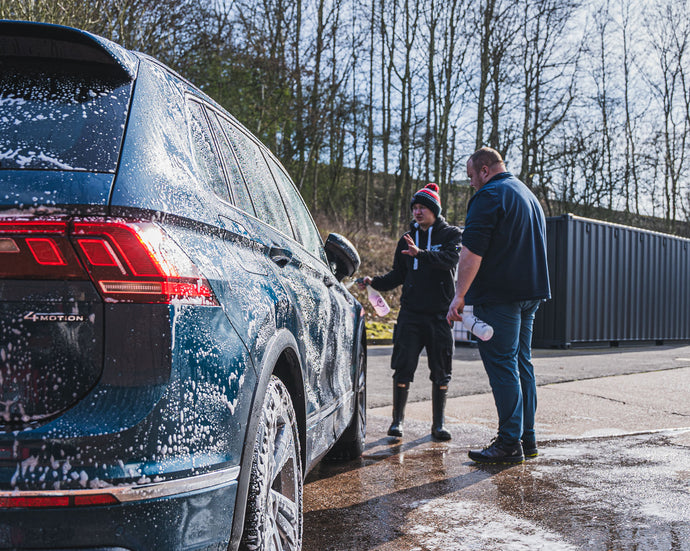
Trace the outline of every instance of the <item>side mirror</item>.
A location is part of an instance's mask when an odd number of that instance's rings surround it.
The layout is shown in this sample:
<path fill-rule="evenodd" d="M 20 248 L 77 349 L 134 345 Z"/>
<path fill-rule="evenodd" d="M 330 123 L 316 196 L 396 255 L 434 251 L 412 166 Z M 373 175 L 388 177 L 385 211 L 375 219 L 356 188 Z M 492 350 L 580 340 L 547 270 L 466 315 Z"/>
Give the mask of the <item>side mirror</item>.
<path fill-rule="evenodd" d="M 335 276 L 338 281 L 342 281 L 343 278 L 351 276 L 356 272 L 360 265 L 361 261 L 358 252 L 352 243 L 340 234 L 332 233 L 328 235 L 324 246 L 327 257 Z"/>

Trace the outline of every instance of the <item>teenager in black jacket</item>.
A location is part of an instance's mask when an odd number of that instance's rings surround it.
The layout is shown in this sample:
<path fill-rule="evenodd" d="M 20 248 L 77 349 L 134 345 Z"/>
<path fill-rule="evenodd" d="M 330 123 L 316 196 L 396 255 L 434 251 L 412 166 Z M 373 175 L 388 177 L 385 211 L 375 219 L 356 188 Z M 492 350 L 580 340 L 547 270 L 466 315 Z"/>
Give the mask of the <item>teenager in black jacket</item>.
<path fill-rule="evenodd" d="M 414 219 L 410 226 L 410 231 L 403 235 L 397 245 L 392 271 L 380 276 L 362 278 L 363 286 L 367 284 L 380 291 L 389 291 L 402 284 L 401 306 L 393 338 L 394 345 L 390 368 L 394 369 L 393 421 L 388 431 L 389 436 L 402 437 L 402 425 L 410 384 L 413 380 L 421 350 L 426 348 L 432 384 L 432 407 L 433 413 L 432 436 L 439 440 L 449 440 L 451 435 L 444 425 L 444 412 L 448 385 L 450 381 L 454 344 L 451 328 L 446 319 L 446 313 L 453 297 L 455 288 L 454 277 L 458 262 L 461 237 L 459 228 L 449 225 L 441 215 L 441 204 L 436 183 L 432 183 L 415 193 L 410 204 Z"/>

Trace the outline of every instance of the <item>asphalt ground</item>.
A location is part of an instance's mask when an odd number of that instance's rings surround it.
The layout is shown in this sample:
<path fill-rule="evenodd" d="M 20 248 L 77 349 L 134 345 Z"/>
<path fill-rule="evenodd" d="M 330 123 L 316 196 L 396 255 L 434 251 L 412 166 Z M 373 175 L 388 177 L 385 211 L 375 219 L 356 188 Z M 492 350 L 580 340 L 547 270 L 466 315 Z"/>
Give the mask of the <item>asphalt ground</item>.
<path fill-rule="evenodd" d="M 483 447 L 496 432 L 495 407 L 476 348 L 465 345 L 456 348 L 446 418 L 454 439 L 437 443 L 430 438 L 431 410 L 428 371 L 423 357 L 406 411 L 404 439 L 386 437 L 391 411 L 390 346 L 370 347 L 368 369 L 368 434 L 363 458 L 345 463 L 322 462 L 309 476 L 305 488 L 304 550 L 309 551 L 431 551 L 498 550 L 690 551 L 690 347 L 687 343 L 674 345 L 533 351 L 538 388 L 537 434 L 540 456 L 515 466 L 480 466 L 468 460 L 467 449 Z"/>
<path fill-rule="evenodd" d="M 690 365 L 690 343 L 661 345 L 631 344 L 614 347 L 604 346 L 593 348 L 533 349 L 533 362 L 538 385 L 598 378 L 610 376 L 671 369 Z M 453 373 L 448 393 L 449 397 L 465 396 L 490 392 L 490 386 L 476 345 L 462 343 L 455 346 L 453 362 Z M 368 346 L 368 407 L 374 408 L 392 404 L 392 371 L 390 367 L 391 345 Z M 408 402 L 431 400 L 431 384 L 426 356 L 423 351 L 410 391 Z"/>

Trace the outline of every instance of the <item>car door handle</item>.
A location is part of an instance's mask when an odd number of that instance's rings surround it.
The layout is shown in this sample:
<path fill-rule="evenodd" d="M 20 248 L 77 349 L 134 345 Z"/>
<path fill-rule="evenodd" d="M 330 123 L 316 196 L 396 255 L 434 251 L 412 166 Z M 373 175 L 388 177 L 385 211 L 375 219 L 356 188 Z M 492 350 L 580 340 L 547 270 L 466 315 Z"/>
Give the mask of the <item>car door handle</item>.
<path fill-rule="evenodd" d="M 287 265 L 291 261 L 292 257 L 292 253 L 287 249 L 282 248 L 278 247 L 271 247 L 269 251 L 269 255 L 272 261 L 276 263 L 281 268 Z"/>

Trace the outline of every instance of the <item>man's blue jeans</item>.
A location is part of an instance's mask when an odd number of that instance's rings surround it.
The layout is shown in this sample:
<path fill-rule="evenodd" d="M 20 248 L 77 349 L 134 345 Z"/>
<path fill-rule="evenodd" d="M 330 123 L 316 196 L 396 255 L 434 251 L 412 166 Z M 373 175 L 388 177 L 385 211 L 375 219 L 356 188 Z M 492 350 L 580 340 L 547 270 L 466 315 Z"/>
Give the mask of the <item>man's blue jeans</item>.
<path fill-rule="evenodd" d="M 474 305 L 474 315 L 494 327 L 494 336 L 488 341 L 479 341 L 478 346 L 493 393 L 499 419 L 499 427 L 498 434 L 505 443 L 511 445 L 521 440 L 535 440 L 534 422 L 537 404 L 536 385 L 533 366 L 531 362 L 531 346 L 534 317 L 540 303 L 539 299 L 511 303 Z"/>

